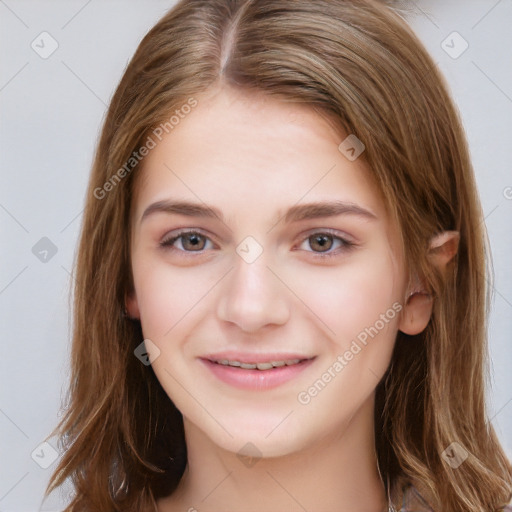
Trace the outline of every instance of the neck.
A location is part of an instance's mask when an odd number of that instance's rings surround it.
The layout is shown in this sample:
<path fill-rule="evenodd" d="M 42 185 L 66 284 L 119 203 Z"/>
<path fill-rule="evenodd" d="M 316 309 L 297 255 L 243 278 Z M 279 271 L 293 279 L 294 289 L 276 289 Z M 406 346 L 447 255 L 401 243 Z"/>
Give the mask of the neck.
<path fill-rule="evenodd" d="M 373 430 L 373 399 L 371 399 L 334 435 L 327 436 L 304 449 L 285 456 L 250 460 L 244 459 L 213 444 L 200 429 L 185 420 L 188 455 L 188 465 L 177 490 L 167 498 L 160 500 L 158 508 L 159 512 L 185 511 L 220 512 L 227 509 L 239 512 L 263 512 L 281 510 L 300 512 L 317 510 L 343 512 L 378 512 L 387 511 L 384 486 L 378 473 Z"/>

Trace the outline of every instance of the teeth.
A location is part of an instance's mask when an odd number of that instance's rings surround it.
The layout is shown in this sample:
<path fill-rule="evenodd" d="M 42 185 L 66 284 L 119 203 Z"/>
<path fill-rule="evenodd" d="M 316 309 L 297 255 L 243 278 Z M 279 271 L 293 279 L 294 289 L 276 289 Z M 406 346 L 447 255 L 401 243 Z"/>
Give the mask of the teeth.
<path fill-rule="evenodd" d="M 300 359 L 294 359 L 279 361 L 275 361 L 259 363 L 242 363 L 238 361 L 232 360 L 222 359 L 224 360 L 215 361 L 219 364 L 226 366 L 239 367 L 243 369 L 257 369 L 262 371 L 285 366 L 289 366 L 297 364 L 302 360 Z"/>
<path fill-rule="evenodd" d="M 243 369 L 256 369 L 257 367 L 257 365 L 255 364 L 245 363 L 241 363 L 240 366 Z"/>
<path fill-rule="evenodd" d="M 259 363 L 255 366 L 257 366 L 258 370 L 267 370 L 273 368 L 273 366 L 271 362 L 267 363 Z"/>

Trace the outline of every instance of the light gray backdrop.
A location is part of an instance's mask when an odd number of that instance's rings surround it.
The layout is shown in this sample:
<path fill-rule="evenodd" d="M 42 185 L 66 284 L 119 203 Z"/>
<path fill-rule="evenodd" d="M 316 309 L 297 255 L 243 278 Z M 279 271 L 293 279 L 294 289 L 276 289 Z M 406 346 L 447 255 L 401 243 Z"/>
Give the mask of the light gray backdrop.
<path fill-rule="evenodd" d="M 124 69 L 143 35 L 173 4 L 172 0 L 129 1 L 97 0 L 0 0 L 0 53 L 1 161 L 0 218 L 3 240 L 0 250 L 0 310 L 4 332 L 0 361 L 1 388 L 0 397 L 0 511 L 23 512 L 62 510 L 62 498 L 56 493 L 42 504 L 43 489 L 56 462 L 56 442 L 40 445 L 56 423 L 68 373 L 69 327 L 68 293 L 88 174 L 94 149 L 107 104 Z M 490 414 L 508 453 L 512 456 L 512 265 L 512 126 L 512 0 L 422 0 L 402 2 L 412 13 L 407 17 L 447 79 L 466 126 L 494 258 L 495 282 L 490 331 L 492 366 L 489 398 Z"/>

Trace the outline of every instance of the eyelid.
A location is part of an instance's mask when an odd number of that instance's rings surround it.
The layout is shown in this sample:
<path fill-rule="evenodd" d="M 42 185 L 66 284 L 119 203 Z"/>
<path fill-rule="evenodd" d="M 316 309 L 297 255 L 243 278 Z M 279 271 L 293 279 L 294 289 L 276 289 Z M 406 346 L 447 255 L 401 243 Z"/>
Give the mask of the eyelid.
<path fill-rule="evenodd" d="M 332 228 L 313 228 L 304 232 L 299 235 L 299 240 L 304 240 L 315 234 L 328 234 L 334 237 L 342 240 L 346 242 L 355 244 L 356 242 L 355 238 L 347 233 L 342 231 L 337 230 Z"/>

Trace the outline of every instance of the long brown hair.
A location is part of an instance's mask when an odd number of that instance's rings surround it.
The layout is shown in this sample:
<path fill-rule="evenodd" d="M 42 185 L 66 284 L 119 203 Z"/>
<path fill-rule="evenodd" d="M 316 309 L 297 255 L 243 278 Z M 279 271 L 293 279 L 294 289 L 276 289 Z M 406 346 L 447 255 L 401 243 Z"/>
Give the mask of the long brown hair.
<path fill-rule="evenodd" d="M 437 67 L 402 17 L 385 4 L 372 0 L 182 0 L 145 36 L 125 72 L 109 107 L 91 174 L 77 258 L 69 400 L 65 415 L 56 429 L 65 451 L 47 489 L 48 493 L 70 478 L 76 492 L 67 511 L 153 511 L 158 498 L 175 490 L 187 461 L 182 418 L 151 370 L 134 356 L 134 350 L 143 340 L 140 323 L 122 317 L 125 295 L 132 287 L 129 226 L 135 175 L 144 167 L 136 156 L 151 132 L 184 104 L 200 100 L 200 94 L 218 83 L 272 95 L 281 100 L 308 105 L 336 120 L 342 133 L 356 135 L 366 146 L 362 157 L 366 161 L 401 232 L 408 270 L 422 275 L 435 298 L 432 319 L 423 334 L 408 337 L 399 331 L 390 368 L 377 389 L 375 428 L 379 466 L 384 478 L 394 483 L 404 480 L 414 483 L 435 511 L 496 511 L 511 499 L 512 470 L 486 417 L 484 398 L 487 356 L 486 335 L 487 295 L 485 233 L 471 163 L 461 121 Z M 460 247 L 445 279 L 432 267 L 426 255 L 430 237 L 447 229 L 460 231 Z M 441 453 L 455 441 L 466 450 L 468 458 L 456 469 L 445 462 Z"/>

